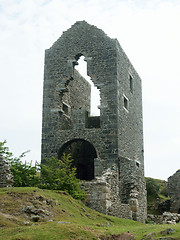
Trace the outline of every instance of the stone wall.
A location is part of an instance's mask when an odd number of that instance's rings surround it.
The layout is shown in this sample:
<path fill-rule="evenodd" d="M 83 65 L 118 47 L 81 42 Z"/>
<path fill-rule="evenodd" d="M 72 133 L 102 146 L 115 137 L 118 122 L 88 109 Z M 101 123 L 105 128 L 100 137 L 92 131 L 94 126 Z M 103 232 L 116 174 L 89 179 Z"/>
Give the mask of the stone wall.
<path fill-rule="evenodd" d="M 117 181 L 117 176 L 116 172 L 111 170 L 112 169 L 107 169 L 107 170 L 101 177 L 97 177 L 97 178 L 90 182 L 83 182 L 82 185 L 86 190 L 86 196 L 85 203 L 87 206 L 100 212 L 106 214 L 113 216 L 130 219 L 133 219 L 133 213 L 131 208 L 129 204 L 123 204 L 120 200 L 119 195 L 119 191 Z"/>
<path fill-rule="evenodd" d="M 174 213 L 179 213 L 180 215 L 180 168 L 177 172 L 168 178 L 168 188 L 170 199 L 170 211 Z"/>
<path fill-rule="evenodd" d="M 9 162 L 5 159 L 4 158 L 1 154 L 0 157 L 0 188 L 7 187 L 12 187 L 13 179 L 11 172 L 10 166 Z"/>
<path fill-rule="evenodd" d="M 128 218 L 144 222 L 146 218 L 146 194 L 144 178 L 143 141 L 142 116 L 142 103 L 141 80 L 117 40 L 109 38 L 103 31 L 94 26 L 83 21 L 75 23 L 71 28 L 64 32 L 60 38 L 54 43 L 50 49 L 46 50 L 45 57 L 44 79 L 43 102 L 42 150 L 42 164 L 47 157 L 61 157 L 62 152 L 71 153 L 74 160 L 74 164 L 77 168 L 81 180 L 86 180 L 87 196 L 87 204 L 93 208 L 107 214 Z M 90 86 L 86 79 L 81 76 L 74 67 L 78 64 L 78 59 L 83 55 L 87 64 L 87 73 L 96 87 L 100 90 L 100 116 L 94 117 L 90 116 Z"/>
<path fill-rule="evenodd" d="M 146 193 L 145 188 L 146 190 L 146 184 L 145 182 L 143 173 L 144 173 L 142 164 L 138 161 L 134 161 L 130 159 L 122 157 L 120 159 L 120 176 L 119 180 L 120 196 L 122 203 L 129 204 L 132 211 L 133 218 L 134 220 L 143 221 L 143 219 L 146 214 L 147 208 L 147 204 L 145 200 L 146 198 Z"/>
<path fill-rule="evenodd" d="M 168 212 L 165 212 L 161 215 L 156 215 L 148 214 L 147 219 L 150 222 L 154 224 L 175 224 L 180 222 L 180 214 Z"/>

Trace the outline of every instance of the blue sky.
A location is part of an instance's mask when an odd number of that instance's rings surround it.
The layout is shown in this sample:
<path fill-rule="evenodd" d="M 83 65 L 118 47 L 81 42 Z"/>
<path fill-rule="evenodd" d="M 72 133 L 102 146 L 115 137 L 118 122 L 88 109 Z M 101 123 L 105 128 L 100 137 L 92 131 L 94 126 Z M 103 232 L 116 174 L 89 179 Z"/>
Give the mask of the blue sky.
<path fill-rule="evenodd" d="M 180 69 L 179 65 L 180 47 L 180 35 L 179 31 L 180 21 L 180 2 L 175 0 L 97 0 L 49 0 L 45 1 L 41 0 L 0 0 L 0 62 L 1 76 L 0 99 L 1 103 L 0 108 L 0 141 L 6 139 L 11 151 L 17 156 L 30 148 L 31 152 L 27 155 L 27 159 L 40 161 L 41 123 L 44 50 L 48 48 L 76 21 L 83 20 L 100 28 L 112 38 L 117 38 L 137 71 L 142 78 L 143 88 L 144 130 L 145 160 L 145 174 L 155 178 L 166 179 L 180 168 L 180 93 Z"/>

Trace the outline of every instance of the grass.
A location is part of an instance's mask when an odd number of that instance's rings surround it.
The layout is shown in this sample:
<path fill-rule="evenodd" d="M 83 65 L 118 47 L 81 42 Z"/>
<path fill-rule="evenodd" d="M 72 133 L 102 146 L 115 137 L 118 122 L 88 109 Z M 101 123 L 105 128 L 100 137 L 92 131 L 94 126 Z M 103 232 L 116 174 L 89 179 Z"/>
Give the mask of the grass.
<path fill-rule="evenodd" d="M 161 231 L 171 227 L 177 231 L 171 235 L 176 239 L 180 239 L 180 224 L 175 225 L 177 226 L 144 224 L 141 223 L 125 219 L 116 218 L 101 214 L 93 210 L 88 208 L 80 201 L 74 199 L 66 193 L 59 191 L 42 190 L 37 188 L 15 188 L 9 189 L 5 188 L 0 190 L 0 239 L 5 240 L 47 240 L 64 239 L 69 240 L 73 239 L 84 240 L 91 240 L 100 239 L 100 237 L 115 234 L 119 234 L 125 232 L 129 232 L 135 235 L 135 239 L 142 239 L 144 235 L 152 232 L 156 232 L 155 239 L 163 236 L 159 234 Z M 26 205 L 36 208 L 40 208 L 48 210 L 49 214 L 46 219 L 43 219 L 39 222 L 32 222 L 29 218 L 27 218 L 22 210 Z M 29 225 L 25 226 L 24 221 L 29 221 Z M 46 204 L 49 200 L 50 204 Z"/>
<path fill-rule="evenodd" d="M 147 205 L 148 213 L 151 214 L 160 215 L 161 213 L 161 212 L 159 208 L 159 204 L 160 204 L 169 199 L 170 199 L 168 195 L 167 182 L 163 180 L 146 177 L 146 182 L 148 182 L 148 180 L 152 181 L 152 185 L 153 183 L 155 187 L 153 193 L 148 191 L 148 184 L 147 187 Z M 156 189 L 157 185 L 158 187 L 158 189 Z"/>

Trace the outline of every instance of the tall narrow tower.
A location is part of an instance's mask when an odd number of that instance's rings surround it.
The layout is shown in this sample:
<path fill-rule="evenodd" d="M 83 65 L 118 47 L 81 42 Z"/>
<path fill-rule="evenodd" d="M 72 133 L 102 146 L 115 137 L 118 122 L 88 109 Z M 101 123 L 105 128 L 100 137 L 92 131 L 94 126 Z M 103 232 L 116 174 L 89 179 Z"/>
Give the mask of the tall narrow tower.
<path fill-rule="evenodd" d="M 42 148 L 42 163 L 45 163 L 45 158 L 54 157 L 60 158 L 63 153 L 71 153 L 74 160 L 74 164 L 77 168 L 77 177 L 82 180 L 87 190 L 86 204 L 90 207 L 105 214 L 132 219 L 139 221 L 144 222 L 146 217 L 146 194 L 144 176 L 143 139 L 142 102 L 141 84 L 141 80 L 117 40 L 109 38 L 103 31 L 84 21 L 77 22 L 69 29 L 54 43 L 50 49 L 46 50 L 44 76 L 43 105 Z M 83 78 L 75 68 L 81 55 L 87 63 L 87 73 L 94 84 L 100 91 L 100 116 L 90 116 L 90 110 L 91 86 L 84 77 Z"/>

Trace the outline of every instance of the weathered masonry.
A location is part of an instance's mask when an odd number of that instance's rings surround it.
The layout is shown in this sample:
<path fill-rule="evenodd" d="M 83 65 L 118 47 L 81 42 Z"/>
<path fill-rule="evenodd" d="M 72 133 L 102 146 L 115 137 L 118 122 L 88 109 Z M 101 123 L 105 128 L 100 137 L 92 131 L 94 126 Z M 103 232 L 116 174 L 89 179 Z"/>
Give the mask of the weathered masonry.
<path fill-rule="evenodd" d="M 77 22 L 60 37 L 45 54 L 43 105 L 42 150 L 42 163 L 44 163 L 46 158 L 54 156 L 60 158 L 63 153 L 71 153 L 74 160 L 74 164 L 77 168 L 77 177 L 82 180 L 83 184 L 87 190 L 86 204 L 90 207 L 100 212 L 115 216 L 132 219 L 139 221 L 144 222 L 146 217 L 146 194 L 144 176 L 143 141 L 142 104 L 141 84 L 141 80 L 117 40 L 109 38 L 103 31 L 91 25 L 84 21 Z M 100 91 L 100 116 L 90 116 L 90 99 L 91 87 L 85 78 L 81 76 L 75 68 L 81 55 L 87 63 L 87 73 L 94 84 Z"/>
<path fill-rule="evenodd" d="M 180 169 L 176 171 L 177 172 L 173 174 L 173 175 L 168 178 L 168 189 L 170 197 L 170 203 L 171 205 L 170 210 L 171 212 L 180 214 Z"/>
<path fill-rule="evenodd" d="M 3 157 L 4 156 L 0 154 L 0 188 L 7 187 L 12 187 L 13 183 L 13 177 L 11 173 L 11 168 L 10 163 Z"/>

